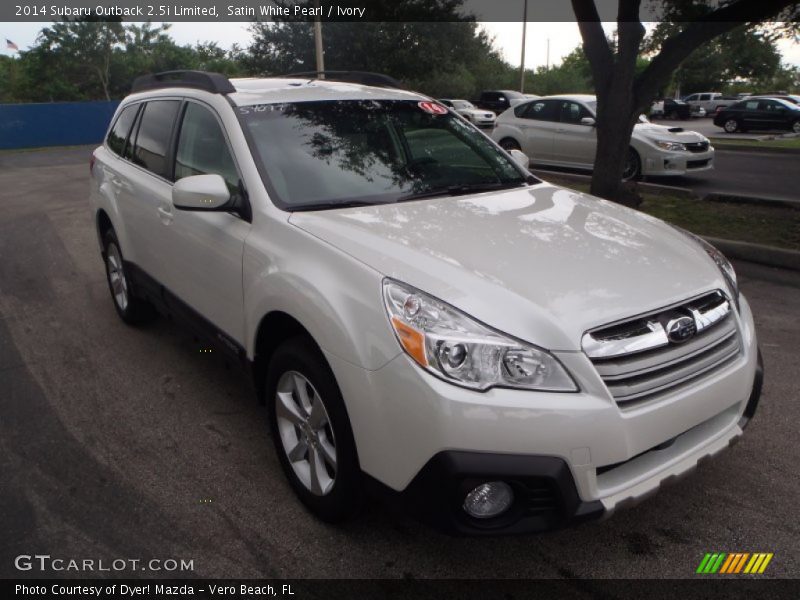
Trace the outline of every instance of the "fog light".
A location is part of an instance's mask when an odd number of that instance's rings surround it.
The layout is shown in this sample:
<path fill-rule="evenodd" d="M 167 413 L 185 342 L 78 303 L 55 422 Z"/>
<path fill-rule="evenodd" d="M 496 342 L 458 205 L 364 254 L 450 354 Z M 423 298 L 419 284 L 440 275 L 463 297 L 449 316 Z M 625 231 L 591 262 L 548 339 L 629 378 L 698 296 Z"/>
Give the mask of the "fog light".
<path fill-rule="evenodd" d="M 513 492 L 510 486 L 504 482 L 500 481 L 494 481 L 481 484 L 473 489 L 466 497 L 463 506 L 466 513 L 475 518 L 483 519 L 490 518 L 497 516 L 509 509 L 513 502 Z"/>

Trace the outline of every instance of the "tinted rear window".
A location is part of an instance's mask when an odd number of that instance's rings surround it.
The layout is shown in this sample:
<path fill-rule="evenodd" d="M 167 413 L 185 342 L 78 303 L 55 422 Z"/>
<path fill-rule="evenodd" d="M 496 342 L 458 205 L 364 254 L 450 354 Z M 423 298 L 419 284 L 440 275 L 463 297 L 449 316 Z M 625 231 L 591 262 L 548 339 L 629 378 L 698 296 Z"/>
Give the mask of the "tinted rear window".
<path fill-rule="evenodd" d="M 144 112 L 141 118 L 134 151 L 134 162 L 157 175 L 167 178 L 171 176 L 167 158 L 170 138 L 180 102 L 176 100 L 149 101 L 144 108 Z"/>
<path fill-rule="evenodd" d="M 136 115 L 139 105 L 138 104 L 129 106 L 123 109 L 116 121 L 107 138 L 108 147 L 115 153 L 121 156 L 123 153 L 124 147 Z"/>

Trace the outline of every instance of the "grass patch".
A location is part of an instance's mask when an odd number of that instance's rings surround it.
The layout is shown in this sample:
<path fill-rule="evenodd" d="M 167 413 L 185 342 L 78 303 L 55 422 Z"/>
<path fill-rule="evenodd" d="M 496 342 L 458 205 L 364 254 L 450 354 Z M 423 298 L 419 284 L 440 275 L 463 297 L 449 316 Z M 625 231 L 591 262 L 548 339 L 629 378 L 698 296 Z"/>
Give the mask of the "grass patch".
<path fill-rule="evenodd" d="M 796 208 L 752 204 L 709 201 L 656 194 L 645 194 L 640 210 L 686 229 L 696 234 L 795 250 L 800 250 L 800 207 Z"/>
<path fill-rule="evenodd" d="M 766 147 L 773 148 L 784 148 L 800 150 L 800 137 L 795 138 L 779 139 L 766 140 L 746 139 L 732 139 L 728 140 L 719 138 L 712 138 L 713 145 L 718 147 L 731 146 L 741 146 L 757 148 L 762 148 Z"/>
<path fill-rule="evenodd" d="M 768 204 L 762 205 L 752 203 L 713 201 L 673 195 L 668 192 L 648 193 L 640 189 L 644 201 L 639 210 L 700 235 L 800 251 L 800 207 L 777 206 Z M 565 187 L 588 193 L 590 183 L 585 181 L 547 176 L 547 180 Z"/>

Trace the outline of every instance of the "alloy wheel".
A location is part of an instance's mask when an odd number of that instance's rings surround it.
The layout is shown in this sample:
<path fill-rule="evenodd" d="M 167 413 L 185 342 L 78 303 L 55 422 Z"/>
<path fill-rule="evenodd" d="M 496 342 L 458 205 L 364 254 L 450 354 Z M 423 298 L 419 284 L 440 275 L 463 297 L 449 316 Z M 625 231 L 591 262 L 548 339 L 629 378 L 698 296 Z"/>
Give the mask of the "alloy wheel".
<path fill-rule="evenodd" d="M 739 127 L 738 122 L 734 119 L 730 119 L 724 123 L 724 127 L 725 131 L 729 133 L 733 133 L 737 131 Z"/>
<path fill-rule="evenodd" d="M 629 181 L 637 177 L 639 170 L 639 161 L 638 157 L 634 151 L 630 150 L 627 157 L 622 177 L 624 181 Z"/>
<path fill-rule="evenodd" d="M 792 126 L 792 129 L 794 133 L 800 134 L 800 120 L 798 120 L 794 122 Z"/>
<path fill-rule="evenodd" d="M 116 303 L 121 311 L 126 311 L 129 302 L 128 291 L 128 286 L 121 255 L 118 248 L 115 244 L 111 243 L 107 249 L 107 273 L 113 296 Z"/>
<path fill-rule="evenodd" d="M 322 399 L 314 387 L 306 377 L 297 371 L 287 371 L 279 379 L 276 392 L 275 416 L 283 449 L 295 474 L 302 484 L 312 493 L 318 496 L 324 496 L 332 490 L 336 479 L 337 465 L 336 443 L 327 410 Z"/>

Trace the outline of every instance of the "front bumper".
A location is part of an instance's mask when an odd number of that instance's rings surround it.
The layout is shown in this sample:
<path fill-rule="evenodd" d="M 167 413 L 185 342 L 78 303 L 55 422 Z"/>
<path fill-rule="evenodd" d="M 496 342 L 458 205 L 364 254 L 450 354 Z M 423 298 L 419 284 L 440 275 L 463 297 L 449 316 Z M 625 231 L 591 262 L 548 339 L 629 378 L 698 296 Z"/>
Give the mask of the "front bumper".
<path fill-rule="evenodd" d="M 453 386 L 421 370 L 403 354 L 376 371 L 367 371 L 328 355 L 348 408 L 362 469 L 377 489 L 430 522 L 456 533 L 504 533 L 550 529 L 613 513 L 617 509 L 640 501 L 658 490 L 661 485 L 692 471 L 700 461 L 716 454 L 738 439 L 759 400 L 761 375 L 752 315 L 744 296 L 736 319 L 743 347 L 735 361 L 681 389 L 635 408 L 620 409 L 584 353 L 556 353 L 580 384 L 581 392 L 565 394 L 496 389 L 481 393 Z M 477 522 L 461 511 L 464 495 L 479 482 L 506 478 L 523 499 L 510 514 L 514 518 Z M 550 504 L 548 510 L 535 514 L 524 509 L 532 503 Z M 543 490 L 549 494 L 542 498 L 529 490 Z"/>
<path fill-rule="evenodd" d="M 642 161 L 642 171 L 644 175 L 671 176 L 679 176 L 713 169 L 715 152 L 712 146 L 708 151 L 699 153 L 683 152 L 667 152 L 655 150 L 644 153 Z"/>

